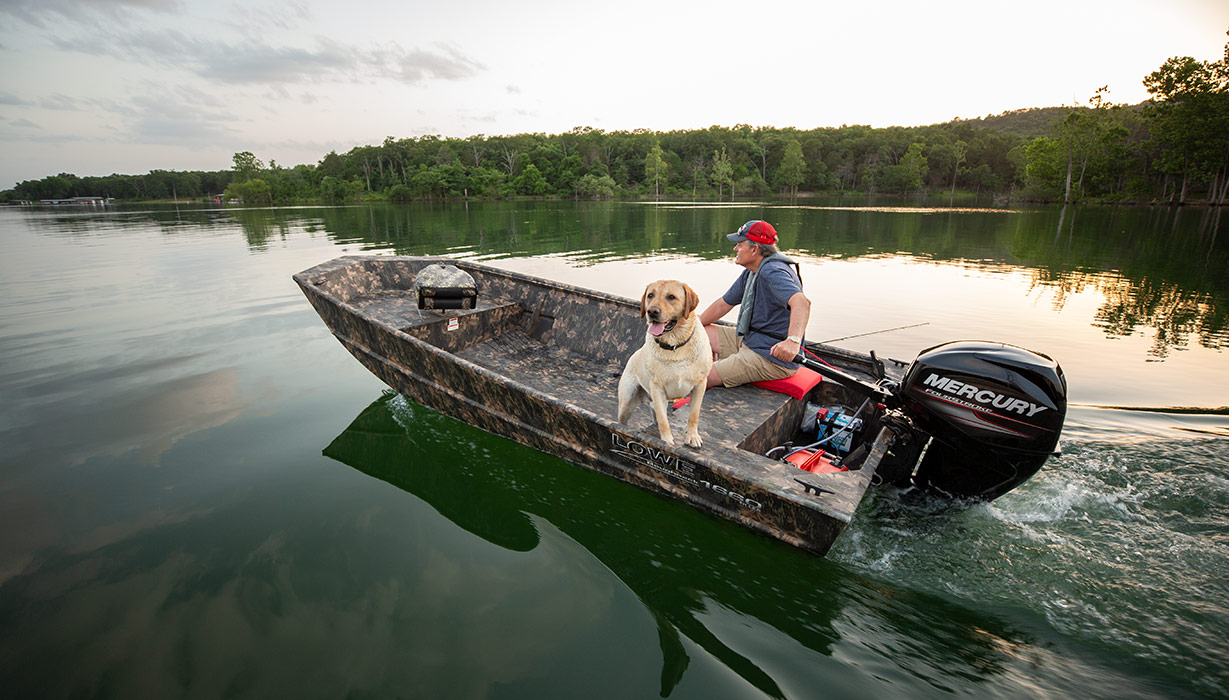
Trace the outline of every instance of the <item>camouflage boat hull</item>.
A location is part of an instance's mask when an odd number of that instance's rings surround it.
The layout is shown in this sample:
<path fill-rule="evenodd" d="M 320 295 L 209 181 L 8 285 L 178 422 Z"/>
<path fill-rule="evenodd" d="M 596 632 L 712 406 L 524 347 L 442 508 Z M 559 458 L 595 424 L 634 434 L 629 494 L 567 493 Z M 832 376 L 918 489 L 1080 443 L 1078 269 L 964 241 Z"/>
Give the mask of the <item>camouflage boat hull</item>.
<path fill-rule="evenodd" d="M 623 364 L 645 338 L 638 302 L 469 262 L 437 258 L 346 256 L 303 271 L 293 277 L 332 333 L 361 363 L 388 386 L 417 403 L 538 450 L 703 509 L 718 516 L 822 556 L 854 513 L 893 439 L 893 432 L 879 426 L 875 408 L 864 414 L 866 453 L 855 471 L 811 473 L 763 454 L 793 436 L 807 406 L 805 402 L 755 387 L 715 390 L 706 395 L 701 422 L 703 450 L 667 444 L 659 439 L 649 409 L 642 409 L 627 426 L 616 421 L 616 386 Z M 479 294 L 474 309 L 420 309 L 414 283 L 420 270 L 432 264 L 455 265 L 473 277 Z M 821 382 L 805 398 L 819 403 L 858 402 L 833 383 Z M 831 359 L 856 372 L 860 358 L 835 352 Z M 680 435 L 687 410 L 680 410 L 670 420 Z"/>

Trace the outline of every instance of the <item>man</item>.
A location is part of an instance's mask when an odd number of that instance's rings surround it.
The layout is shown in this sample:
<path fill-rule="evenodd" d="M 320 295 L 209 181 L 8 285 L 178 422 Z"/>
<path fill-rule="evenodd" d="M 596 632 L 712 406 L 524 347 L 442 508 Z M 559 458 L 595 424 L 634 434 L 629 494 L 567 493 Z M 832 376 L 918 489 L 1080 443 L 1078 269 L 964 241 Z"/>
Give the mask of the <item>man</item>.
<path fill-rule="evenodd" d="M 791 360 L 799 353 L 809 317 L 810 302 L 803 293 L 796 264 L 777 250 L 777 230 L 766 221 L 754 220 L 746 223 L 736 232 L 726 237 L 735 244 L 735 263 L 744 268 L 742 274 L 722 297 L 714 301 L 699 317 L 708 334 L 715 361 L 707 380 L 708 388 L 720 385 L 731 387 L 750 382 L 785 378 L 791 376 L 799 366 Z M 740 306 L 737 328 L 713 325 L 736 306 Z"/>

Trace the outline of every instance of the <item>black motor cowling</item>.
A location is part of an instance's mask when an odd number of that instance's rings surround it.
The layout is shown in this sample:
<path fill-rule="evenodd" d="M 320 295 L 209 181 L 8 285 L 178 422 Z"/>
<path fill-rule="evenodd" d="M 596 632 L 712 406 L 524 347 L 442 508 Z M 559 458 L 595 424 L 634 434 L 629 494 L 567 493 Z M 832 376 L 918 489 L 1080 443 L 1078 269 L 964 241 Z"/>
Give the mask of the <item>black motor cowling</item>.
<path fill-rule="evenodd" d="M 980 341 L 959 341 L 936 346 L 921 353 L 908 370 L 899 390 L 904 410 L 915 426 L 933 438 L 912 479 L 915 485 L 960 497 L 987 500 L 996 498 L 1031 477 L 1056 450 L 1066 411 L 1066 382 L 1060 366 L 1050 357 L 1011 345 Z"/>

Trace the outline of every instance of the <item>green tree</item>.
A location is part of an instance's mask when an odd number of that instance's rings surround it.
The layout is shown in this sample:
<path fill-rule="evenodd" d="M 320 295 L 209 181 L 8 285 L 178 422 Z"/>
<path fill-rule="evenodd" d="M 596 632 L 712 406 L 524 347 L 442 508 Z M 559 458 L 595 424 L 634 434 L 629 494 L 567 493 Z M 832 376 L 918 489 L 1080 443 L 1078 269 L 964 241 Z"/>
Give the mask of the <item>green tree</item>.
<path fill-rule="evenodd" d="M 249 204 L 272 204 L 272 191 L 269 184 L 261 178 L 256 178 L 240 182 L 233 182 L 226 188 L 225 195 L 228 199 L 238 199 Z"/>
<path fill-rule="evenodd" d="M 698 183 L 704 178 L 707 171 L 707 162 L 704 153 L 699 153 L 692 156 L 682 164 L 682 170 L 690 177 L 693 190 L 693 199 L 697 196 Z"/>
<path fill-rule="evenodd" d="M 803 182 L 806 176 L 806 164 L 801 145 L 797 140 L 790 140 L 786 146 L 779 172 L 780 182 L 790 188 L 791 197 L 796 196 L 797 186 Z"/>
<path fill-rule="evenodd" d="M 608 175 L 596 176 L 589 173 L 582 176 L 577 182 L 575 189 L 577 197 L 592 199 L 607 199 L 613 197 L 616 189 L 616 183 Z"/>
<path fill-rule="evenodd" d="M 1089 164 L 1096 152 L 1096 147 L 1101 141 L 1105 130 L 1111 126 L 1107 111 L 1112 105 L 1103 99 L 1108 87 L 1101 87 L 1090 99 L 1091 109 L 1071 108 L 1054 129 L 1054 138 L 1066 155 L 1066 174 L 1064 188 L 1064 202 L 1070 203 L 1075 166 L 1079 165 L 1079 177 L 1076 186 L 1076 194 L 1082 194 L 1084 178 Z"/>
<path fill-rule="evenodd" d="M 402 203 L 408 202 L 413 199 L 413 190 L 408 186 L 403 184 L 399 184 L 392 187 L 387 191 L 386 196 L 390 201 Z"/>
<path fill-rule="evenodd" d="M 667 166 L 662 156 L 663 152 L 661 146 L 655 143 L 649 151 L 645 158 L 645 180 L 646 184 L 652 182 L 653 188 L 653 192 L 655 199 L 660 197 L 662 181 L 665 180 L 667 172 Z"/>
<path fill-rule="evenodd" d="M 233 161 L 234 181 L 241 183 L 256 177 L 264 168 L 263 163 L 254 156 L 254 154 L 248 151 L 233 154 Z"/>
<path fill-rule="evenodd" d="M 922 152 L 924 146 L 919 142 L 914 142 L 908 146 L 906 151 L 897 164 L 886 167 L 883 171 L 882 186 L 885 190 L 903 193 L 922 189 L 925 174 L 927 170 L 927 161 Z"/>
<path fill-rule="evenodd" d="M 939 168 L 944 174 L 951 172 L 950 185 L 949 204 L 954 198 L 956 183 L 961 164 L 965 162 L 968 152 L 968 144 L 962 140 L 939 144 L 932 148 L 927 157 L 928 163 L 933 167 Z"/>
<path fill-rule="evenodd" d="M 363 187 L 362 183 L 345 180 L 325 175 L 320 184 L 320 196 L 326 203 L 337 204 L 349 202 L 357 199 Z"/>
<path fill-rule="evenodd" d="M 1160 149 L 1159 166 L 1163 172 L 1180 178 L 1181 182 L 1178 204 L 1185 203 L 1192 180 L 1209 181 L 1209 199 L 1221 202 L 1225 200 L 1226 166 L 1229 162 L 1229 44 L 1226 44 L 1224 59 L 1214 62 L 1198 61 L 1191 57 L 1171 57 L 1157 70 L 1144 79 L 1145 88 L 1155 97 L 1146 112 L 1152 137 Z"/>
<path fill-rule="evenodd" d="M 467 176 L 467 192 L 472 191 L 476 196 L 497 197 L 502 196 L 507 177 L 502 171 L 487 167 L 478 167 L 470 170 Z"/>
<path fill-rule="evenodd" d="M 1031 192 L 1042 198 L 1055 197 L 1062 191 L 1061 183 L 1066 167 L 1064 151 L 1056 140 L 1046 137 L 1040 137 L 1033 140 L 1025 149 L 1025 168 L 1026 182 Z"/>
<path fill-rule="evenodd" d="M 37 181 L 33 180 L 24 181 L 18 184 L 15 189 L 19 199 L 33 200 L 50 199 L 62 199 L 73 195 L 73 182 L 77 176 L 62 173 L 56 176 L 49 176 Z"/>
<path fill-rule="evenodd" d="M 724 145 L 719 152 L 714 151 L 713 158 L 713 164 L 710 173 L 710 180 L 718 189 L 718 200 L 722 199 L 725 185 L 730 185 L 732 192 L 733 182 L 733 169 Z"/>
<path fill-rule="evenodd" d="M 317 170 L 321 173 L 322 178 L 326 176 L 337 178 L 344 177 L 346 165 L 344 158 L 336 153 L 336 151 L 332 151 L 323 157 L 317 166 Z"/>
<path fill-rule="evenodd" d="M 579 155 L 574 152 L 564 158 L 561 162 L 558 169 L 555 183 L 555 190 L 559 192 L 575 191 L 576 185 L 585 171 L 584 163 Z"/>
<path fill-rule="evenodd" d="M 460 163 L 458 157 L 449 144 L 445 143 L 440 145 L 435 158 L 436 165 L 448 165 Z"/>
<path fill-rule="evenodd" d="M 546 194 L 549 187 L 548 183 L 536 166 L 532 164 L 526 166 L 520 175 L 516 177 L 513 183 L 513 188 L 518 194 L 536 196 L 540 196 Z"/>
<path fill-rule="evenodd" d="M 245 200 L 252 203 L 269 204 L 272 202 L 272 192 L 269 184 L 264 180 L 260 178 L 256 178 L 242 184 L 246 191 Z"/>
<path fill-rule="evenodd" d="M 409 187 L 417 197 L 429 198 L 444 195 L 445 185 L 443 175 L 439 167 L 434 166 L 420 165 L 418 170 L 411 178 Z"/>

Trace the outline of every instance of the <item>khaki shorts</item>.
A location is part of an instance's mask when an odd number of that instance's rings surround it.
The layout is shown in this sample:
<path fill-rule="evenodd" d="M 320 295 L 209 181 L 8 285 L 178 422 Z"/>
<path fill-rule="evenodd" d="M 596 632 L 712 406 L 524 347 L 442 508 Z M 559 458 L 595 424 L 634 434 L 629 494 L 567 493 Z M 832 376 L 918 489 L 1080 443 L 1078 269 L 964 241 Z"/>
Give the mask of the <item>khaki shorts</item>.
<path fill-rule="evenodd" d="M 721 351 L 714 366 L 722 380 L 723 386 L 732 387 L 752 382 L 787 378 L 793 375 L 797 370 L 779 365 L 747 347 L 743 346 L 734 327 L 724 326 L 716 326 Z"/>

